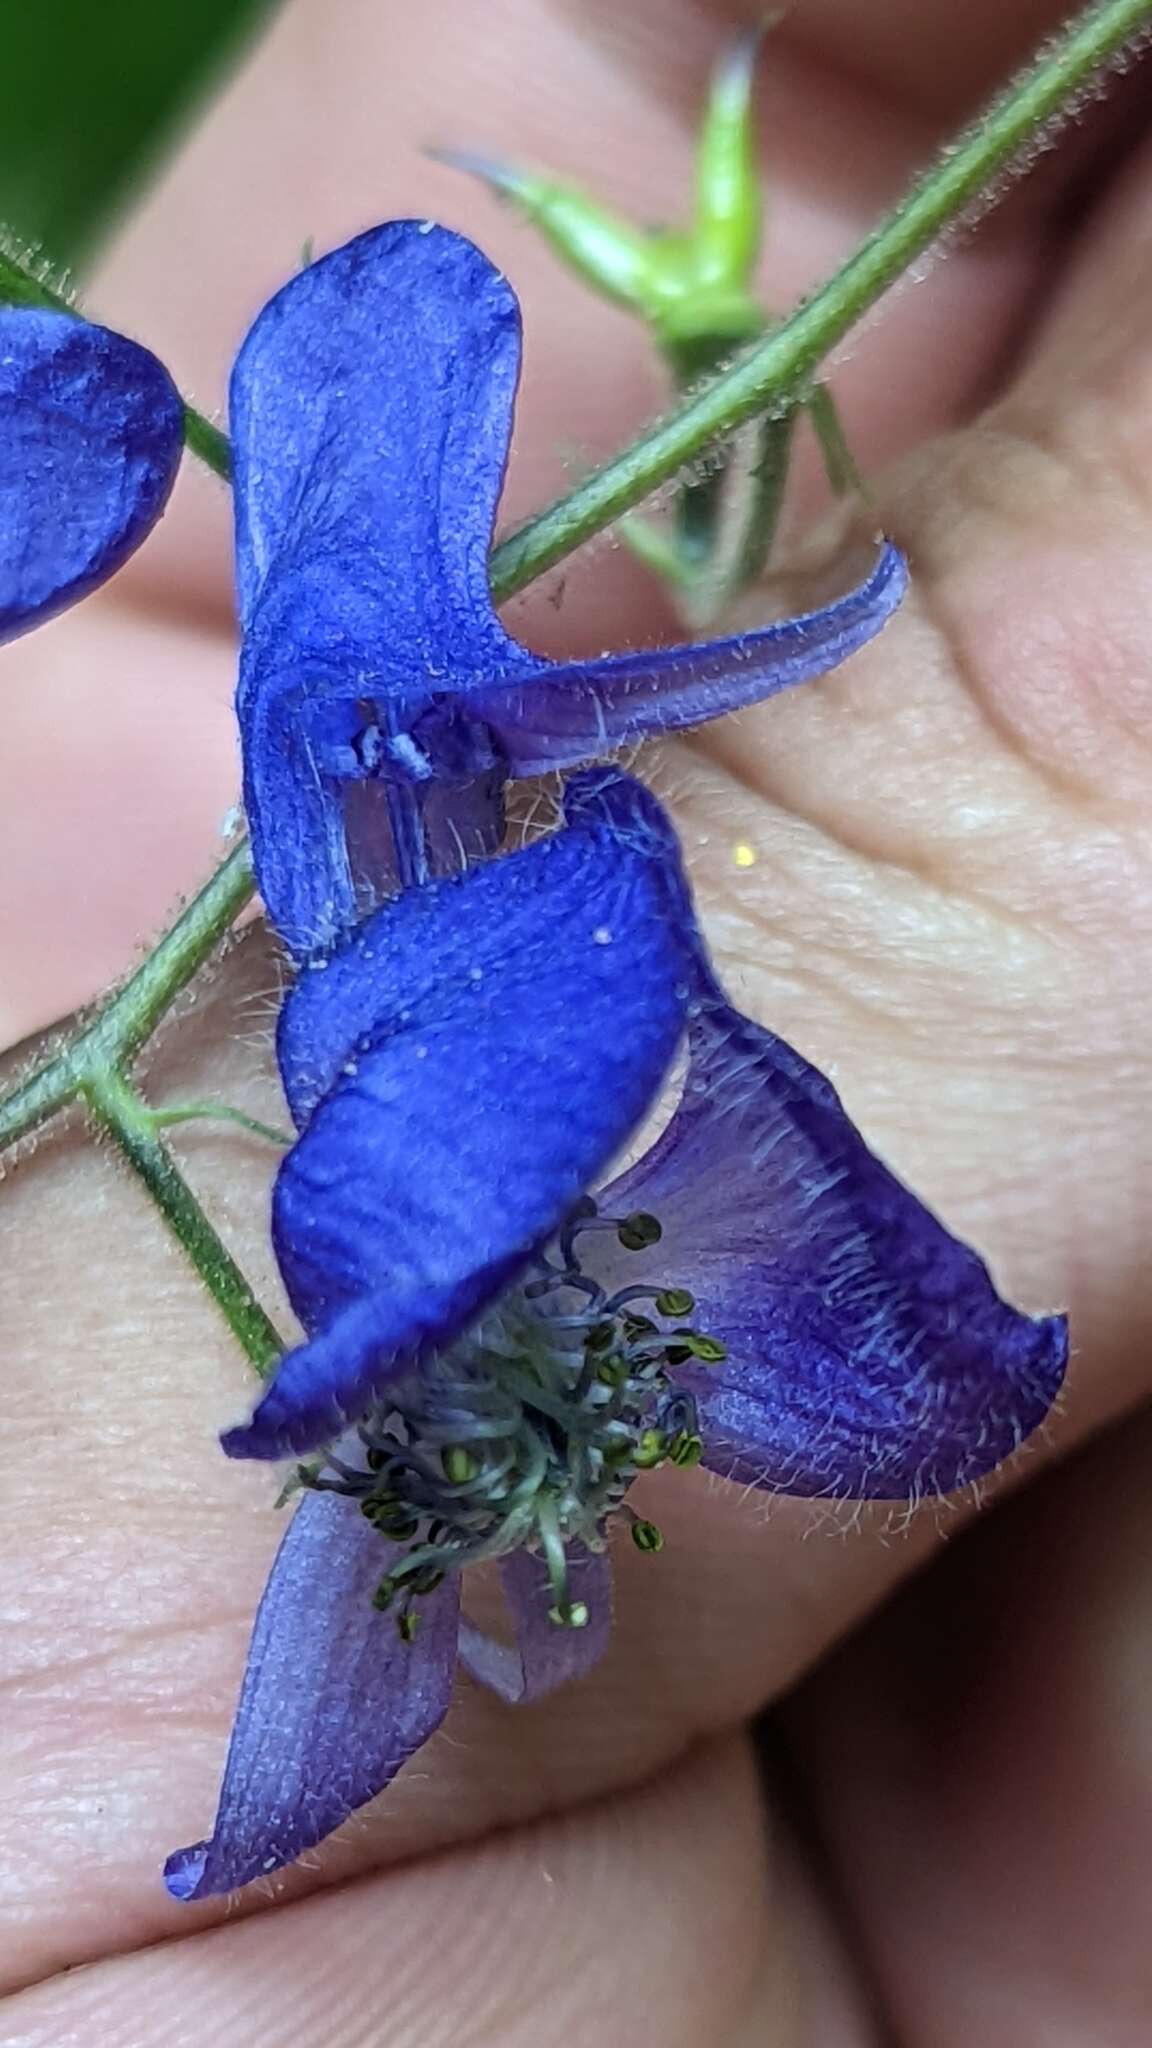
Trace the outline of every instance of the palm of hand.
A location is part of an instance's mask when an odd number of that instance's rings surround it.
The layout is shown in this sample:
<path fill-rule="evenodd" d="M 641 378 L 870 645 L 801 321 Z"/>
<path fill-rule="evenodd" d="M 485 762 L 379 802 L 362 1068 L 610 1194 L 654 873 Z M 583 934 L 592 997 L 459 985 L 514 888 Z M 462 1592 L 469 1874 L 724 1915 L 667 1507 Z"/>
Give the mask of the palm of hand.
<path fill-rule="evenodd" d="M 1138 1916 L 1152 1792 L 1139 1681 L 1149 1622 L 1135 1514 L 1151 1452 L 1143 1425 L 1122 1419 L 1148 1386 L 1142 1255 L 1149 1233 L 1142 956 L 1151 919 L 1147 449 L 1152 437 L 1147 165 L 1135 157 L 1067 258 L 1059 286 L 1053 185 L 902 301 L 847 375 L 878 442 L 955 418 L 1043 304 L 1026 356 L 980 423 L 901 462 L 881 491 L 881 518 L 914 553 L 916 595 L 882 641 L 843 673 L 648 764 L 676 809 L 722 966 L 736 997 L 833 1072 L 867 1134 L 954 1225 L 989 1251 L 1010 1293 L 1029 1307 L 1071 1305 L 1079 1353 L 1059 1445 L 1113 1422 L 1099 1443 L 967 1534 L 837 1654 L 831 1648 L 958 1524 L 946 1511 L 831 1528 L 801 1504 L 764 1509 L 698 1476 L 658 1486 L 662 1557 L 623 1559 L 618 1638 L 602 1676 L 515 1719 L 467 1688 L 445 1732 L 381 1805 L 283 1888 L 288 1903 L 222 1927 L 166 1902 L 155 1873 L 164 1852 L 207 1821 L 251 1612 L 275 1538 L 264 1474 L 225 1466 L 213 1437 L 245 1399 L 236 1359 L 149 1216 L 101 1155 L 66 1139 L 43 1146 L 9 1194 L 8 1664 L 5 2022 L 21 2044 L 285 2041 L 321 2019 L 332 2042 L 599 2042 L 620 2019 L 667 2043 L 868 2044 L 893 2035 L 919 2048 L 1139 2041 L 1150 1990 Z M 411 30 L 391 4 L 329 21 L 322 46 L 344 82 L 401 48 L 391 184 L 353 174 L 379 124 L 317 67 L 317 25 L 299 0 L 129 238 L 98 300 L 207 390 L 245 314 L 290 263 L 301 234 L 435 203 L 413 143 L 472 123 L 480 28 Z M 193 489 L 130 590 L 25 643 L 29 735 L 44 730 L 43 670 L 69 738 L 54 778 L 77 832 L 130 776 L 141 820 L 118 836 L 137 865 L 143 833 L 175 802 L 200 821 L 226 780 L 218 507 Z M 650 4 L 619 49 L 600 9 L 502 3 L 504 47 L 528 52 L 589 167 L 608 133 L 628 133 L 636 184 L 680 162 L 667 119 L 704 67 L 702 10 Z M 944 110 L 923 24 L 871 12 L 868 85 L 835 84 L 819 60 L 849 10 L 830 1 L 808 13 L 809 52 L 778 59 L 790 91 L 776 148 L 784 271 L 814 203 L 797 106 L 818 138 L 838 116 L 855 142 L 842 189 L 826 174 L 817 225 L 831 250 L 861 163 L 883 184 Z M 562 286 L 517 233 L 444 183 L 446 213 L 503 253 L 545 335 L 526 399 L 518 503 L 543 496 L 550 447 L 572 434 L 566 372 L 593 357 L 603 369 L 578 402 L 588 440 L 619 438 L 641 374 L 635 337 Z M 266 954 L 251 938 L 171 1044 L 154 1089 L 265 1104 Z M 295 195 L 291 171 L 229 194 L 250 225 L 234 264 L 216 242 L 225 180 L 275 141 L 295 91 L 333 131 L 321 194 Z M 195 1137 L 189 1165 L 258 1275 L 266 1161 L 242 1142 Z M 599 642 L 646 630 L 604 554 L 572 576 L 561 627 Z M 108 690 L 138 731 L 142 689 L 185 691 L 180 762 L 167 724 L 136 739 L 153 787 L 110 751 Z M 964 40 L 964 97 L 1005 58 L 970 8 L 935 25 L 935 43 Z M 17 746 L 3 814 L 25 854 L 49 803 Z M 769 1736 L 769 1846 L 743 1724 L 805 1673 Z M 923 108 L 896 121 L 884 44 L 891 33 L 908 102 L 923 59 Z M 496 79 L 527 155 L 549 153 L 509 80 Z M 175 879 L 194 830 L 175 818 L 152 886 Z M 76 869 L 57 817 L 42 886 Z M 438 96 L 406 108 L 405 83 L 432 76 Z M 1020 4 L 1013 30 L 1023 42 L 1045 10 Z"/>

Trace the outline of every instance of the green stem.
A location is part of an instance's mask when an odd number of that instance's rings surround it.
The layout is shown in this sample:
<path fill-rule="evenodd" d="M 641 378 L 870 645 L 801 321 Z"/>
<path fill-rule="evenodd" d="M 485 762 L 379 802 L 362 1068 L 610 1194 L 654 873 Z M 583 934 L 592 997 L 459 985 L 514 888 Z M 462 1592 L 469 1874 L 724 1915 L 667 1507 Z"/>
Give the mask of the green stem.
<path fill-rule="evenodd" d="M 119 1072 L 110 1069 L 87 1076 L 80 1093 L 97 1123 L 109 1134 L 124 1158 L 143 1183 L 183 1251 L 210 1293 L 257 1373 L 266 1378 L 287 1348 L 257 1299 L 248 1282 L 208 1220 L 156 1130 L 153 1113 Z"/>
<path fill-rule="evenodd" d="M 491 558 L 491 586 L 498 601 L 515 593 L 755 414 L 787 408 L 803 396 L 815 366 L 935 237 L 959 218 L 1045 125 L 1073 105 L 1088 79 L 1152 21 L 1152 0 L 1100 0 L 1039 54 L 1034 63 L 940 159 L 835 277 L 785 322 L 564 500 L 536 517 L 496 548 Z M 124 1078 L 126 1068 L 249 899 L 254 887 L 248 847 L 235 849 L 128 982 L 47 1062 L 0 1103 L 0 1151 L 73 1102 L 84 1100 L 143 1182 L 259 1371 L 266 1373 L 282 1349 L 280 1338 L 203 1213 L 159 1136 L 157 1120 Z M 0 300 L 74 310 L 63 292 L 10 249 L 0 248 Z M 228 475 L 228 441 L 202 415 L 187 408 L 187 445 L 220 474 Z"/>
<path fill-rule="evenodd" d="M 66 312 L 78 318 L 85 318 L 63 285 L 37 273 L 32 261 L 0 241 L 0 304 L 21 305 Z M 231 453 L 228 437 L 204 415 L 185 402 L 185 442 L 190 451 L 223 479 L 229 480 L 231 475 Z"/>
<path fill-rule="evenodd" d="M 831 489 L 836 496 L 843 497 L 852 492 L 864 494 L 865 486 L 854 459 L 832 392 L 825 383 L 815 383 L 809 392 L 804 403 L 817 438 L 826 475 Z"/>
<path fill-rule="evenodd" d="M 572 493 L 522 526 L 495 550 L 491 564 L 492 589 L 500 600 L 519 590 L 680 471 L 710 445 L 759 412 L 798 399 L 817 365 L 944 230 L 956 222 L 1052 120 L 1073 107 L 1086 82 L 1152 22 L 1152 0 L 1099 0 L 1039 53 L 1038 57 L 943 154 L 835 276 L 778 327 L 620 455 L 597 471 Z"/>
<path fill-rule="evenodd" d="M 783 506 L 798 412 L 795 407 L 782 415 L 770 415 L 757 424 L 749 474 L 738 480 L 744 501 L 741 507 L 726 561 L 723 548 L 718 551 L 713 588 L 703 620 L 708 623 L 763 575 L 773 546 Z"/>
<path fill-rule="evenodd" d="M 168 1128 L 184 1123 L 204 1121 L 211 1122 L 228 1122 L 282 1149 L 289 1149 L 295 1142 L 294 1134 L 270 1125 L 231 1106 L 208 1103 L 191 1103 L 147 1108 L 155 1129 Z"/>

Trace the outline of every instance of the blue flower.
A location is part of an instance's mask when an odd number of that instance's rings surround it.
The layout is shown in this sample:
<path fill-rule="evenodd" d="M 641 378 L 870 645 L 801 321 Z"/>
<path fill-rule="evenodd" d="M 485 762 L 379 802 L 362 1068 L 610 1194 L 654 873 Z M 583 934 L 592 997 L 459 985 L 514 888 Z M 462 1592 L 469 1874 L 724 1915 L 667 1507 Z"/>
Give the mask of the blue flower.
<path fill-rule="evenodd" d="M 451 872 L 500 845 L 506 780 L 579 765 L 648 735 L 699 723 L 830 669 L 875 635 L 899 601 L 907 580 L 900 552 L 887 545 L 867 582 L 825 609 L 728 640 L 555 666 L 510 639 L 491 608 L 486 559 L 507 450 L 520 350 L 519 310 L 510 286 L 471 243 L 429 222 L 401 221 L 373 229 L 301 272 L 264 308 L 242 347 L 232 376 L 230 414 L 235 454 L 238 595 L 243 638 L 238 704 L 245 763 L 245 799 L 257 872 L 269 918 L 298 959 L 325 951 L 397 887 Z"/>
<path fill-rule="evenodd" d="M 443 1719 L 457 1660 L 509 1699 L 533 1697 L 588 1668 L 603 1649 L 611 1617 L 606 1535 L 638 1472 L 699 1462 L 754 1487 L 803 1495 L 914 1499 L 963 1487 L 1007 1457 L 1044 1417 L 1060 1385 L 1068 1345 L 1064 1318 L 1030 1319 L 1003 1303 L 978 1255 L 952 1237 L 867 1149 L 828 1082 L 785 1044 L 729 1006 L 704 952 L 671 829 L 655 801 L 628 777 L 600 768 L 568 783 L 565 828 L 526 849 L 402 895 L 297 979 L 283 1006 L 277 1052 L 299 1139 L 280 1167 L 273 1203 L 276 1255 L 308 1340 L 283 1360 L 250 1421 L 224 1438 L 231 1455 L 264 1458 L 314 1452 L 259 1613 L 212 1838 L 170 1858 L 167 1883 L 180 1899 L 227 1890 L 296 1858 L 381 1789 Z M 461 1569 L 499 1559 L 517 1647 L 489 1643 L 459 1617 Z M 677 1110 L 641 1160 L 590 1198 L 659 1092 L 685 1039 L 688 1058 Z M 658 1547 L 658 1530 L 633 1523 L 640 1548 Z"/>
<path fill-rule="evenodd" d="M 166 370 L 149 351 L 111 331 L 59 312 L 0 307 L 0 641 L 11 640 L 82 598 L 114 574 L 148 534 L 165 507 L 181 457 L 184 427 L 184 406 Z"/>

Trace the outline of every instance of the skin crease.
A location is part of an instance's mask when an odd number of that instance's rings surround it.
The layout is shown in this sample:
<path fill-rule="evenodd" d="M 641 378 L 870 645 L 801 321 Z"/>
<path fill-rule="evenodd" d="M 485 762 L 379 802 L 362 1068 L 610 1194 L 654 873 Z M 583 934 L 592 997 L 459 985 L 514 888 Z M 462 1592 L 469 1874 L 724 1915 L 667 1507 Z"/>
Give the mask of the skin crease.
<path fill-rule="evenodd" d="M 641 1503 L 666 1529 L 660 1558 L 621 1554 L 619 1631 L 601 1675 L 515 1718 L 464 1683 L 447 1727 L 382 1802 L 303 1868 L 237 1907 L 176 1908 L 159 1888 L 160 1858 L 209 1822 L 252 1610 L 277 1536 L 267 1474 L 226 1464 L 213 1439 L 249 1398 L 240 1362 L 141 1199 L 104 1153 L 66 1134 L 37 1149 L 6 1192 L 1 1280 L 9 1444 L 3 1493 L 5 1736 L 0 1775 L 0 2038 L 26 2048 L 284 2044 L 319 2028 L 333 2048 L 600 2042 L 621 2028 L 678 2048 L 1144 2048 L 1152 1991 L 1144 1928 L 1152 1815 L 1147 1548 L 1149 1320 L 1141 1284 L 1151 1223 L 1145 959 L 1152 931 L 1149 493 L 1152 464 L 1152 154 L 1137 141 L 1088 200 L 1107 120 L 854 342 L 840 384 L 870 464 L 898 456 L 878 487 L 881 519 L 914 552 L 915 595 L 881 642 L 836 676 L 644 763 L 675 808 L 723 971 L 736 996 L 832 1071 L 871 1140 L 992 1260 L 1008 1292 L 1032 1308 L 1071 1305 L 1079 1353 L 1066 1407 L 1023 1492 L 968 1532 L 954 1503 L 905 1517 L 753 1500 L 699 1475 L 652 1480 Z M 657 390 L 633 329 L 577 292 L 507 215 L 418 157 L 424 140 L 469 140 L 560 163 L 648 218 L 684 183 L 692 107 L 726 13 L 664 0 L 620 10 L 571 0 L 439 0 L 414 28 L 398 0 L 295 0 L 190 141 L 115 251 L 91 303 L 157 348 L 200 402 L 214 404 L 243 324 L 312 232 L 320 248 L 378 217 L 415 208 L 477 233 L 524 295 L 530 361 L 507 513 L 524 511 L 561 484 L 565 448 L 604 452 L 636 426 Z M 108 975 L 204 865 L 232 787 L 224 509 L 218 489 L 191 475 L 159 536 L 113 592 L 8 651 L 3 792 L 4 925 L 9 1036 L 30 1029 Z M 772 41 L 763 94 L 774 185 L 773 277 L 782 300 L 832 263 L 923 152 L 1059 13 L 1030 5 L 809 2 Z M 165 1036 L 152 1070 L 156 1098 L 207 1094 L 281 1116 L 267 1062 L 276 964 L 252 932 Z M 515 609 L 517 631 L 557 650 L 659 634 L 646 585 L 606 546 Z M 202 1129 L 180 1140 L 189 1171 L 269 1300 L 266 1148 Z M 799 1680 L 770 1734 L 769 1794 L 760 1809 L 742 1727 Z"/>

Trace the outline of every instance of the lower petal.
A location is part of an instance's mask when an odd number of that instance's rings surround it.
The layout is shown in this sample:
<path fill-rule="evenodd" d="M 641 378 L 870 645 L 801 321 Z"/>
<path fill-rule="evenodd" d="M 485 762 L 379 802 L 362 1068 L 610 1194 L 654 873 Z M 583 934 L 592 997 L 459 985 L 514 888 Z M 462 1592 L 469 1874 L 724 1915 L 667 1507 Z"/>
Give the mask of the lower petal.
<path fill-rule="evenodd" d="M 582 1627 L 560 1626 L 549 1618 L 557 1600 L 543 1558 L 522 1549 L 512 1553 L 501 1563 L 502 1586 L 515 1631 L 515 1648 L 500 1644 L 466 1621 L 460 1623 L 459 1660 L 472 1676 L 510 1704 L 528 1703 L 588 1673 L 600 1660 L 608 1646 L 612 1624 L 612 1573 L 609 1558 L 574 1545 L 569 1551 L 567 1589 L 570 1602 L 582 1604 L 588 1615 Z"/>
<path fill-rule="evenodd" d="M 419 1627 L 413 1643 L 402 1640 L 394 1616 L 373 1607 L 372 1593 L 400 1552 L 368 1525 L 352 1501 L 333 1494 L 312 1492 L 303 1498 L 282 1541 L 257 1615 L 213 1833 L 168 1858 L 164 1875 L 169 1892 L 181 1902 L 228 1892 L 293 1862 L 383 1789 L 437 1728 L 448 1707 L 455 1663 L 458 1605 L 456 1585 L 447 1583 L 419 1603 Z"/>
<path fill-rule="evenodd" d="M 697 1403 L 706 1461 L 713 1469 L 757 1487 L 803 1495 L 901 1499 L 950 1492 L 990 1472 L 1039 1425 L 1057 1396 L 1068 1356 L 1064 1317 L 1031 1318 L 1002 1301 L 978 1253 L 957 1239 L 868 1149 L 828 1081 L 788 1046 L 726 1004 L 701 961 L 701 992 L 691 1030 L 689 1071 L 679 1109 L 652 1151 L 601 1198 L 605 1210 L 652 1210 L 664 1228 L 657 1248 L 618 1261 L 622 1280 L 656 1278 L 695 1296 L 692 1325 L 727 1347 L 723 1363 L 687 1362 L 679 1377 Z"/>

